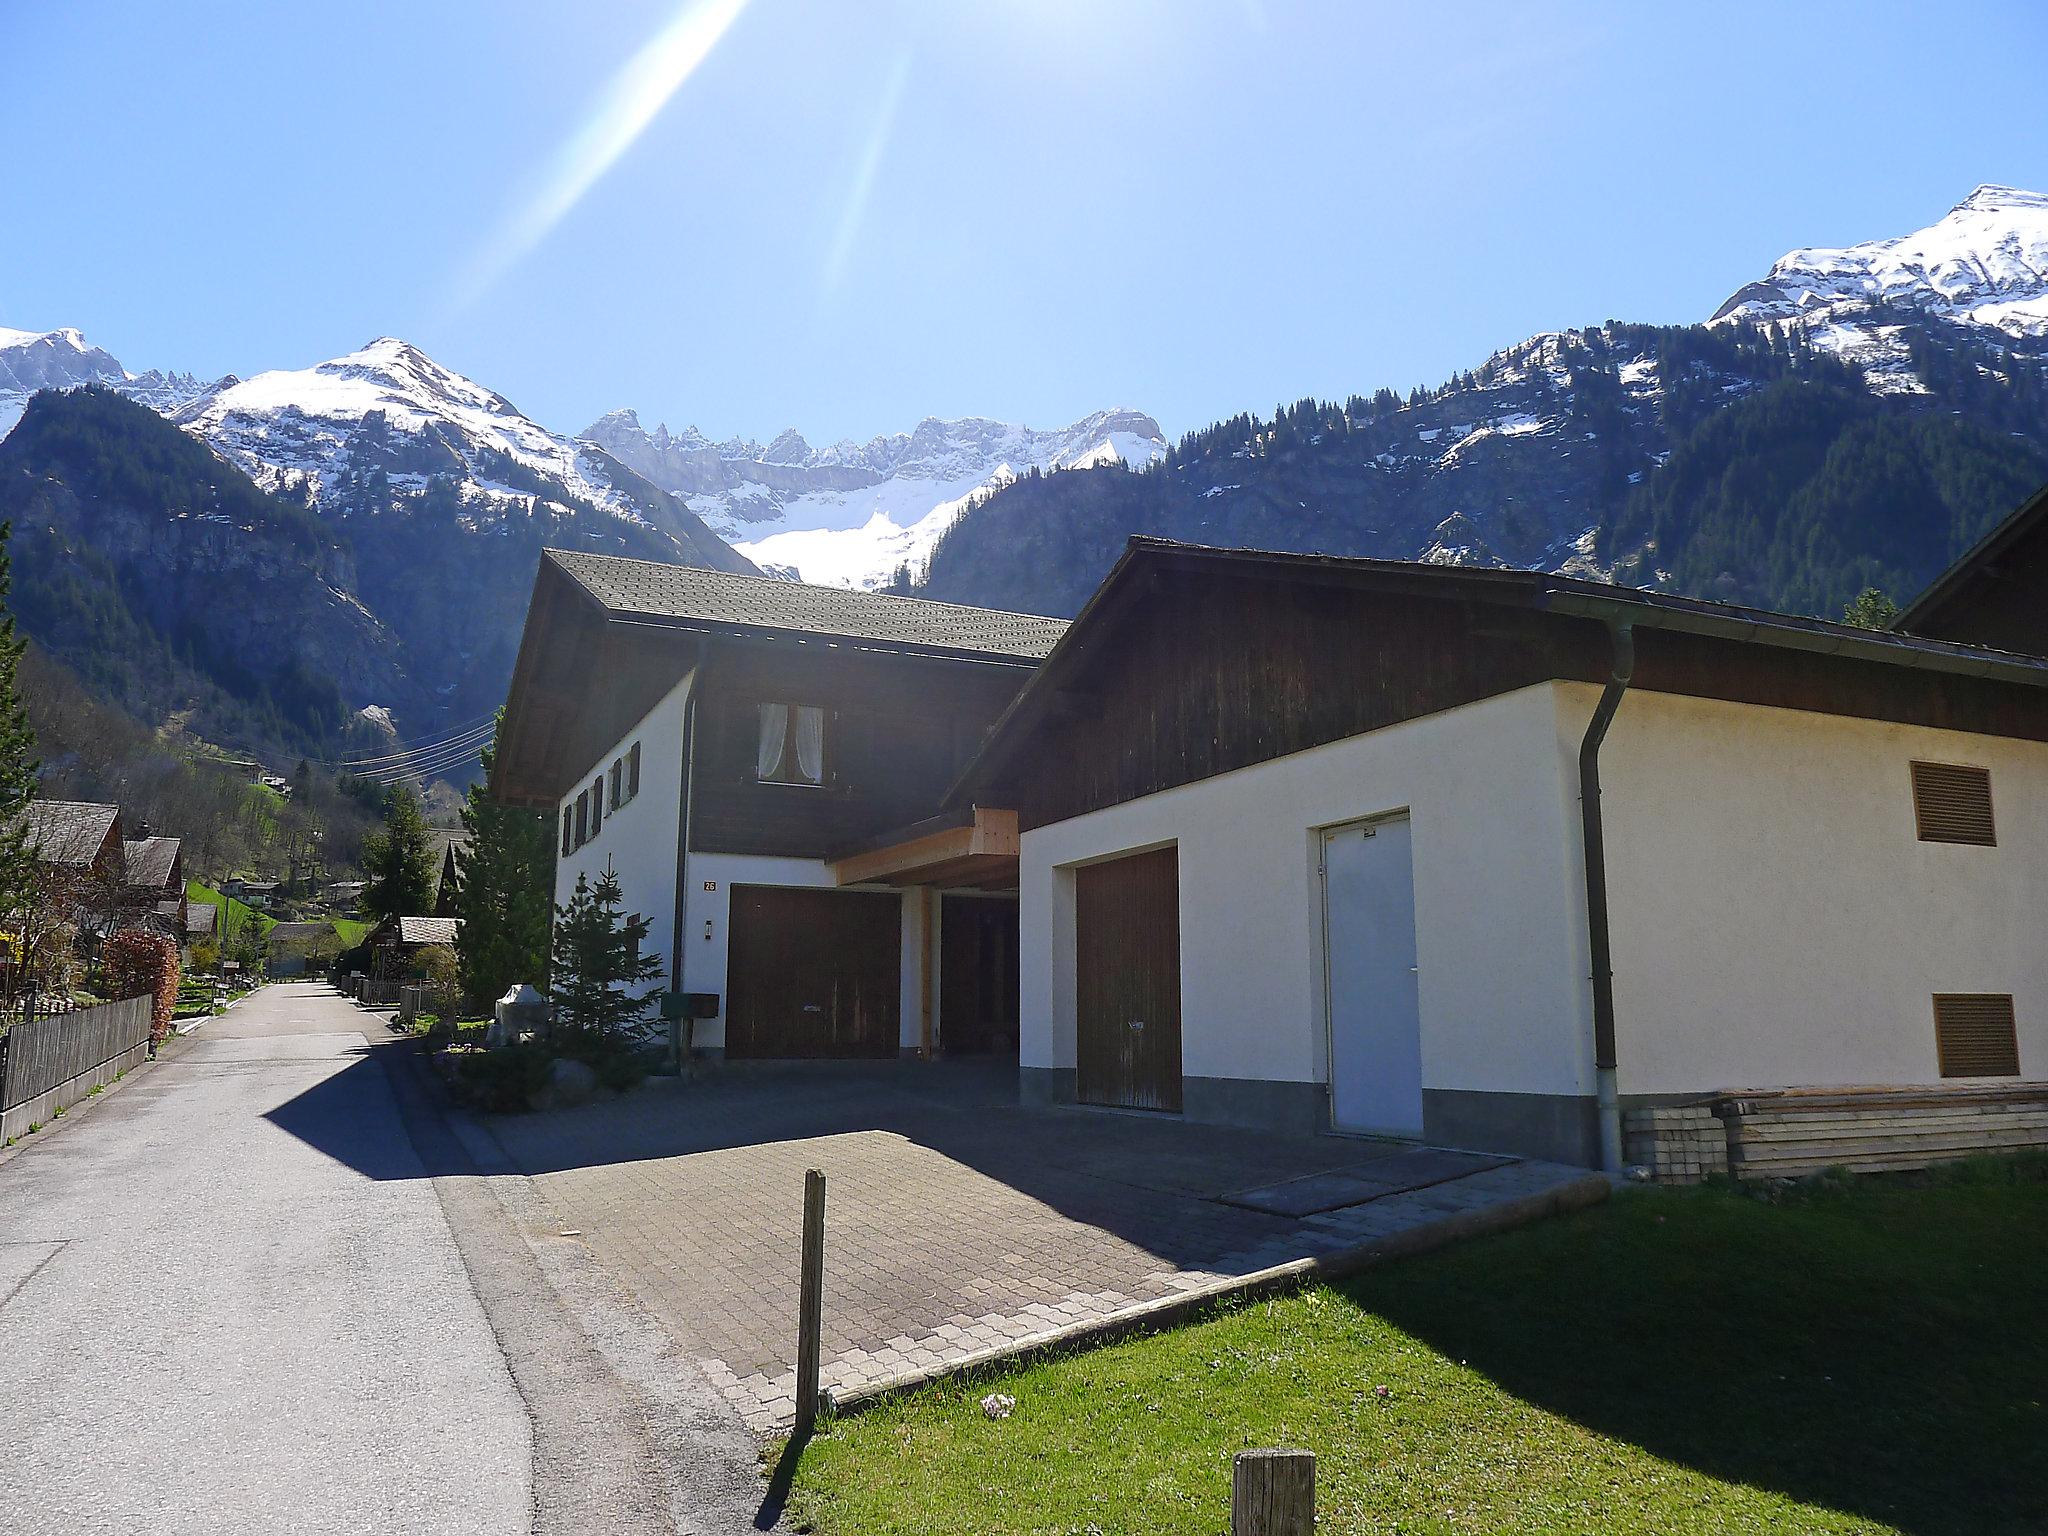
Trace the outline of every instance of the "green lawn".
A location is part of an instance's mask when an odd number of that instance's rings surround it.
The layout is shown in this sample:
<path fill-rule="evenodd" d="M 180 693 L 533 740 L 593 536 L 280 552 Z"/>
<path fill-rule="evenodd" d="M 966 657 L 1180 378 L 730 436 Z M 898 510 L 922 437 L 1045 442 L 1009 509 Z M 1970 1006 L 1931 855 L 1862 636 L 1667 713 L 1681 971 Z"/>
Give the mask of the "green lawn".
<path fill-rule="evenodd" d="M 227 925 L 223 939 L 241 931 L 244 924 L 253 920 L 260 934 L 267 934 L 277 920 L 233 898 L 224 898 L 218 890 L 194 880 L 187 882 L 187 901 L 219 906 L 225 903 L 226 910 L 221 921 Z M 332 926 L 345 947 L 356 947 L 367 937 L 373 924 L 357 919 L 337 918 L 332 920 Z"/>
<path fill-rule="evenodd" d="M 1732 1190 L 1631 1191 L 1591 1211 L 1382 1269 L 1345 1286 L 1234 1309 L 1179 1331 L 911 1395 L 827 1426 L 794 1466 L 789 1513 L 800 1523 L 831 1533 L 1217 1533 L 1228 1525 L 1229 1456 L 1240 1447 L 1292 1444 L 1318 1453 L 1320 1532 L 1889 1532 L 1986 1536 L 2048 1529 L 2048 1159 L 1974 1163 L 1937 1177 L 1803 1188 L 1774 1199 Z M 976 1405 L 991 1390 L 1017 1398 L 1014 1417 L 991 1422 Z"/>
<path fill-rule="evenodd" d="M 224 942 L 241 932 L 245 924 L 254 920 L 259 933 L 266 935 L 276 920 L 237 899 L 223 896 L 218 890 L 194 880 L 188 880 L 186 890 L 188 903 L 202 903 L 224 908 L 218 921 L 223 927 L 218 937 Z"/>

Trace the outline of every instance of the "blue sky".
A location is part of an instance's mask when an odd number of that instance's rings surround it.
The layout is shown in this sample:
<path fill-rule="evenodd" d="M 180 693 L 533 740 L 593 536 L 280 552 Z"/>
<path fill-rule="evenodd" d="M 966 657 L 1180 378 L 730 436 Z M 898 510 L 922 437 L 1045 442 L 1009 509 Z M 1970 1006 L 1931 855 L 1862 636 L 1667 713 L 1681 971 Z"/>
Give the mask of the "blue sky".
<path fill-rule="evenodd" d="M 1282 0 L 586 0 L 356 0 L 189 4 L 0 1 L 0 142 L 9 146 L 0 259 L 0 326 L 79 326 L 131 366 L 242 373 L 312 364 L 384 333 L 403 335 L 561 431 L 623 404 L 654 420 L 764 439 L 792 424 L 817 443 L 908 428 L 922 415 L 982 414 L 1051 427 L 1112 403 L 1150 410 L 1172 435 L 1244 408 L 1437 380 L 1534 331 L 1606 319 L 1697 320 L 1789 247 L 1895 235 L 1931 222 L 1981 180 L 2048 188 L 2048 117 L 2033 109 L 2048 42 L 2048 6 L 1296 5 Z"/>

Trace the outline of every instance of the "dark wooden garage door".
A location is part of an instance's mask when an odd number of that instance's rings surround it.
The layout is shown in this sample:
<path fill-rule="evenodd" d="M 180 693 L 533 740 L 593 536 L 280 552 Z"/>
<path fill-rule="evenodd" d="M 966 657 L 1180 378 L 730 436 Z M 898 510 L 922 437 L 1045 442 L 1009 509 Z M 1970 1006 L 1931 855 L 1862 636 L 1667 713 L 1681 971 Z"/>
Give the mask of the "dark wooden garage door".
<path fill-rule="evenodd" d="M 1177 851 L 1172 847 L 1081 868 L 1076 873 L 1077 994 L 1077 1097 L 1085 1103 L 1179 1111 L 1182 1103 Z"/>
<path fill-rule="evenodd" d="M 948 895 L 942 898 L 940 961 L 940 1038 L 946 1055 L 1016 1052 L 1019 1032 L 1019 903 L 1008 899 Z"/>
<path fill-rule="evenodd" d="M 901 898 L 895 894 L 734 886 L 731 895 L 726 1050 L 730 1058 L 893 1057 L 899 1046 Z"/>

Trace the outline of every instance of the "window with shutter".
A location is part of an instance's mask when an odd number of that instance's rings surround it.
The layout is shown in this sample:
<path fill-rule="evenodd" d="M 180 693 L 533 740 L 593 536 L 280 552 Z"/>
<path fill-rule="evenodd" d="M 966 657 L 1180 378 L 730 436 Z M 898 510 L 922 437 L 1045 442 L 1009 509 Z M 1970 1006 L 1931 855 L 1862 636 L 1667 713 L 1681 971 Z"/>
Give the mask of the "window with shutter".
<path fill-rule="evenodd" d="M 588 839 L 590 834 L 589 821 L 589 793 L 587 789 L 579 794 L 575 806 L 575 846 L 580 848 Z"/>
<path fill-rule="evenodd" d="M 1989 771 L 1981 767 L 1915 761 L 1911 767 L 1917 834 L 1921 841 L 1990 846 L 1996 843 Z"/>
<path fill-rule="evenodd" d="M 591 800 L 590 834 L 593 839 L 599 835 L 603 822 L 605 806 L 605 784 L 601 775 L 593 781 L 589 793 Z"/>
<path fill-rule="evenodd" d="M 2019 1067 L 2014 999 L 2010 994 L 1936 994 L 1933 999 L 1939 1069 L 1943 1077 L 2019 1076 Z"/>
<path fill-rule="evenodd" d="M 573 808 L 564 807 L 562 814 L 561 839 L 561 853 L 565 856 L 573 852 L 574 822 Z"/>
<path fill-rule="evenodd" d="M 629 799 L 636 797 L 640 787 L 640 773 L 641 751 L 640 743 L 636 742 L 631 746 L 627 759 L 627 795 Z"/>
<path fill-rule="evenodd" d="M 609 792 L 611 808 L 615 811 L 623 802 L 622 793 L 624 770 L 623 759 L 615 759 L 609 770 Z"/>

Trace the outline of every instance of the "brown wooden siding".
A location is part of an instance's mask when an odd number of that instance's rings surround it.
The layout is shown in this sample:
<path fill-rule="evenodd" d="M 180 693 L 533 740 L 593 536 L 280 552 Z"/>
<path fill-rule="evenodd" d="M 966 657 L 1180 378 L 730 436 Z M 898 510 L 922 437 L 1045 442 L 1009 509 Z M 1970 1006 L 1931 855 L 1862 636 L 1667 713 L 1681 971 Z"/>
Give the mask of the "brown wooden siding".
<path fill-rule="evenodd" d="M 1051 713 L 1007 756 L 1000 774 L 977 799 L 1014 806 L 1027 829 L 1551 679 L 1602 682 L 1611 663 L 1607 633 L 1596 621 L 1495 604 L 1185 568 L 1157 574 L 1093 639 L 1092 654 L 1051 701 Z M 1635 688 L 2048 741 L 2048 690 L 1651 629 L 1638 629 Z"/>
<path fill-rule="evenodd" d="M 900 1036 L 901 897 L 888 893 L 741 886 L 732 887 L 729 935 L 726 1052 L 730 1058 L 809 1058 L 894 1057 Z"/>
<path fill-rule="evenodd" d="M 1076 871 L 1077 1017 L 1077 1097 L 1084 1103 L 1179 1112 L 1182 1106 L 1181 1004 L 1179 961 L 1177 849 L 1170 847 L 1087 866 Z"/>
<path fill-rule="evenodd" d="M 1017 754 L 990 800 L 1015 803 L 1026 829 L 1554 677 L 1601 677 L 1607 641 L 1598 625 L 1561 622 L 1497 607 L 1203 573 L 1165 575 L 1097 645 L 1097 658 L 1029 748 Z"/>
<path fill-rule="evenodd" d="M 1029 676 L 1029 668 L 843 652 L 821 645 L 721 645 L 705 671 L 698 708 L 692 846 L 703 851 L 815 857 L 930 816 L 991 723 Z M 824 786 L 761 783 L 755 780 L 759 706 L 763 702 L 818 705 L 827 711 Z"/>

